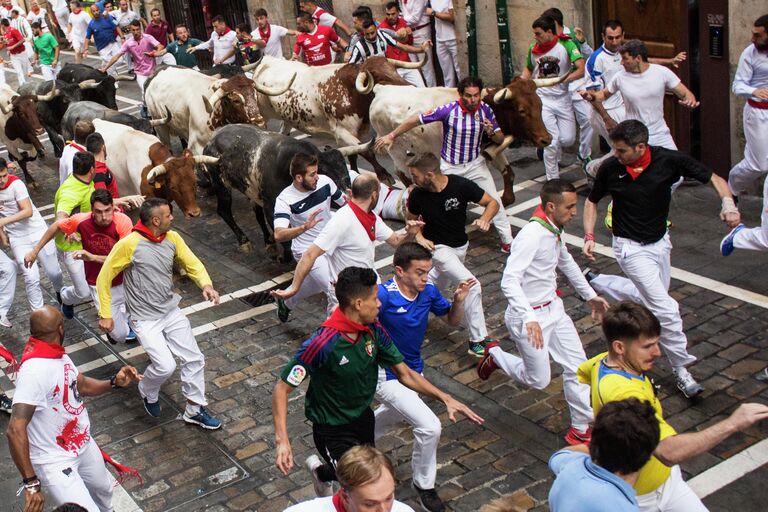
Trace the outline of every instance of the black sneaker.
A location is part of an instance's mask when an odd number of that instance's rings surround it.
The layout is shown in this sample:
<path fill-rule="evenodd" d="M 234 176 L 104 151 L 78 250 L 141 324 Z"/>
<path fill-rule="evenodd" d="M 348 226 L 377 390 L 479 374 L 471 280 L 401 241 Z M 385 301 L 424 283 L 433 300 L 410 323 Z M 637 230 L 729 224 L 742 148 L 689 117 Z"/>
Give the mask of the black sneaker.
<path fill-rule="evenodd" d="M 61 311 L 63 315 L 66 319 L 73 319 L 74 317 L 74 307 L 73 305 L 69 305 L 62 303 L 61 306 Z"/>
<path fill-rule="evenodd" d="M 589 283 L 599 275 L 594 271 L 591 268 L 587 267 L 582 272 L 585 278 L 588 282 Z"/>
<path fill-rule="evenodd" d="M 12 401 L 7 395 L 3 393 L 4 394 L 0 394 L 0 410 L 9 414 L 11 413 L 12 409 Z"/>
<path fill-rule="evenodd" d="M 62 305 L 63 303 L 62 298 L 60 292 L 56 292 L 56 298 L 59 305 Z"/>
<path fill-rule="evenodd" d="M 414 482 L 413 487 L 416 491 L 418 496 L 418 501 L 424 511 L 431 512 L 445 512 L 445 507 L 442 501 L 439 497 L 435 489 L 420 489 Z"/>
<path fill-rule="evenodd" d="M 291 309 L 287 307 L 284 300 L 280 298 L 276 298 L 277 308 L 277 314 L 280 321 L 284 323 L 288 321 Z"/>

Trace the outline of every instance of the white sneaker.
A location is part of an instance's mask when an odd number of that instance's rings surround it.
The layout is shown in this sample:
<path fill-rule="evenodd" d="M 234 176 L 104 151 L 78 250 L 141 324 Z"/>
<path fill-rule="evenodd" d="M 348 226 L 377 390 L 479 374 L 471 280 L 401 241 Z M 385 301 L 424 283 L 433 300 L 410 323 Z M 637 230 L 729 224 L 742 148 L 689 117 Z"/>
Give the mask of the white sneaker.
<path fill-rule="evenodd" d="M 315 492 L 318 497 L 327 497 L 333 495 L 333 487 L 332 482 L 324 482 L 320 480 L 317 474 L 317 469 L 325 463 L 316 455 L 310 455 L 305 461 L 305 465 L 311 476 Z"/>
<path fill-rule="evenodd" d="M 683 393 L 686 398 L 692 398 L 697 396 L 705 390 L 695 379 L 686 368 L 682 367 L 673 368 L 673 372 L 675 376 L 678 389 Z"/>
<path fill-rule="evenodd" d="M 13 325 L 8 319 L 6 315 L 0 315 L 0 326 L 8 328 L 11 328 Z"/>

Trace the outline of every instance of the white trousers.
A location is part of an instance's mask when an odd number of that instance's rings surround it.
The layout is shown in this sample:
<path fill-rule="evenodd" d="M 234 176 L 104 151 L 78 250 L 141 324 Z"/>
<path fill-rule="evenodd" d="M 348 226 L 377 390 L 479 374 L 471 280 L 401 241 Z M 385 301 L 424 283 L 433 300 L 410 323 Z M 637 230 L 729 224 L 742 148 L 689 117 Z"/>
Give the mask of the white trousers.
<path fill-rule="evenodd" d="M 607 129 L 603 120 L 597 112 L 593 110 L 591 118 L 593 129 L 611 145 L 613 145 Z M 615 155 L 612 150 L 599 158 L 593 159 L 586 167 L 586 173 L 593 178 L 596 177 L 600 167 L 607 159 Z M 625 120 L 626 114 L 623 102 L 617 107 L 607 111 L 611 118 L 618 124 Z"/>
<path fill-rule="evenodd" d="M 744 229 L 740 230 L 734 237 L 734 247 L 741 249 L 745 249 L 763 251 L 768 251 L 768 179 L 764 181 L 763 194 L 763 202 L 761 216 L 761 225 L 757 227 Z"/>
<path fill-rule="evenodd" d="M 436 78 L 432 60 L 430 56 L 425 64 L 421 69 L 421 74 L 422 72 L 427 87 L 436 87 Z M 430 25 L 419 29 L 413 30 L 413 46 L 420 47 L 426 41 L 431 39 L 431 30 Z M 414 61 L 419 61 L 424 57 L 420 54 L 410 54 L 411 60 Z"/>
<path fill-rule="evenodd" d="M 759 109 L 746 104 L 743 113 L 743 127 L 746 140 L 744 151 L 744 158 L 732 168 L 729 174 L 728 181 L 731 190 L 734 195 L 740 195 L 755 181 L 768 172 L 768 109 Z"/>
<path fill-rule="evenodd" d="M 156 320 L 139 320 L 131 319 L 131 326 L 150 359 L 150 365 L 145 369 L 143 379 L 138 386 L 140 395 L 153 403 L 158 401 L 161 385 L 174 373 L 176 366 L 174 355 L 181 360 L 181 392 L 189 402 L 204 406 L 208 404 L 205 398 L 204 357 L 197 344 L 189 321 L 178 307 L 164 317 Z"/>
<path fill-rule="evenodd" d="M 406 189 L 389 188 L 387 192 L 381 209 L 378 213 L 383 219 L 396 220 L 403 222 L 405 221 L 406 216 L 405 212 L 410 191 Z"/>
<path fill-rule="evenodd" d="M 396 68 L 397 72 L 401 77 L 412 85 L 416 87 L 425 87 L 424 79 L 418 69 Z"/>
<path fill-rule="evenodd" d="M 111 308 L 114 325 L 113 329 L 108 335 L 117 342 L 124 342 L 129 331 L 128 318 L 125 302 L 124 286 L 121 284 L 116 286 L 111 287 Z M 99 311 L 100 307 L 97 290 L 95 286 L 90 286 L 90 291 L 92 300 L 97 311 Z"/>
<path fill-rule="evenodd" d="M 83 261 L 74 259 L 72 252 L 65 252 L 57 251 L 59 263 L 62 268 L 66 268 L 72 282 L 72 286 L 67 286 L 61 289 L 61 294 L 62 302 L 67 305 L 76 305 L 90 300 L 90 287 L 86 281 Z"/>
<path fill-rule="evenodd" d="M 56 507 L 65 503 L 76 503 L 91 512 L 113 512 L 112 501 L 113 485 L 99 449 L 95 441 L 91 440 L 88 445 L 75 459 L 65 462 L 45 464 L 33 464 L 33 468 L 47 494 L 51 501 L 48 505 Z"/>
<path fill-rule="evenodd" d="M 467 279 L 474 278 L 473 274 L 465 267 L 464 263 L 468 247 L 468 243 L 460 247 L 455 248 L 444 245 L 436 245 L 433 254 L 433 267 L 429 274 L 430 281 L 436 284 L 443 293 L 450 296 L 450 288 Z M 484 315 L 481 286 L 479 281 L 470 289 L 464 304 L 464 325 L 469 331 L 471 342 L 483 341 L 487 336 L 487 330 Z"/>
<path fill-rule="evenodd" d="M 590 386 L 579 383 L 576 376 L 579 365 L 587 360 L 579 335 L 571 318 L 566 314 L 562 300 L 556 297 L 550 304 L 535 311 L 544 341 L 544 346 L 541 350 L 533 347 L 528 338 L 526 325 L 522 318 L 515 316 L 509 307 L 505 313 L 505 323 L 516 345 L 521 357 L 505 352 L 498 346 L 491 349 L 490 353 L 498 366 L 510 377 L 525 385 L 540 390 L 548 386 L 551 380 L 550 355 L 552 359 L 563 367 L 563 384 L 565 398 L 570 410 L 572 426 L 584 433 L 593 417 L 593 413 L 590 403 Z"/>
<path fill-rule="evenodd" d="M 474 182 L 499 203 L 499 210 L 492 220 L 494 226 L 498 233 L 502 243 L 507 244 L 511 243 L 513 238 L 509 221 L 491 172 L 487 165 L 484 157 L 480 155 L 471 162 L 464 164 L 451 164 L 441 159 L 441 171 L 447 175 L 459 175 Z"/>
<path fill-rule="evenodd" d="M 6 317 L 13 303 L 15 295 L 16 279 L 16 263 L 8 257 L 4 251 L 0 250 L 0 317 Z"/>
<path fill-rule="evenodd" d="M 144 86 L 146 82 L 149 78 L 149 76 L 143 75 L 137 73 L 135 74 L 136 78 L 136 82 L 137 84 L 140 89 L 142 103 L 144 100 Z"/>
<path fill-rule="evenodd" d="M 434 489 L 437 469 L 437 450 L 441 433 L 441 424 L 439 419 L 423 401 L 416 392 L 405 386 L 397 380 L 386 380 L 385 373 L 381 370 L 375 397 L 382 404 L 374 411 L 375 417 L 375 429 L 374 438 L 378 439 L 386 434 L 398 423 L 404 421 L 413 427 L 414 442 L 411 462 L 413 482 L 421 489 Z"/>
<path fill-rule="evenodd" d="M 668 233 L 660 240 L 652 244 L 642 245 L 629 239 L 613 236 L 613 249 L 617 262 L 627 278 L 605 274 L 601 274 L 591 281 L 592 287 L 600 294 L 608 297 L 615 301 L 627 300 L 646 305 L 661 323 L 661 347 L 672 367 L 683 367 L 695 362 L 696 358 L 687 352 L 687 338 L 683 331 L 683 323 L 680 315 L 678 302 L 669 295 L 671 261 L 670 256 L 672 246 Z"/>
<path fill-rule="evenodd" d="M 675 465 L 671 469 L 670 475 L 664 484 L 654 491 L 637 497 L 640 512 L 707 512 L 708 510 L 698 497 L 683 479 L 679 465 Z"/>
<path fill-rule="evenodd" d="M 594 134 L 594 130 L 592 124 L 592 106 L 577 93 L 571 95 L 572 106 L 579 129 L 579 156 L 583 159 L 590 157 L 592 152 L 592 142 Z"/>
<path fill-rule="evenodd" d="M 30 70 L 30 60 L 26 53 L 10 54 L 10 58 L 13 69 L 16 71 L 18 84 L 20 85 L 24 84 L 27 80 L 27 75 Z"/>
<path fill-rule="evenodd" d="M 285 300 L 287 308 L 294 309 L 301 300 L 319 293 L 324 293 L 327 299 L 327 313 L 329 316 L 337 303 L 334 286 L 334 280 L 331 270 L 327 254 L 321 254 L 315 261 L 309 273 L 304 280 L 297 294 Z M 294 254 L 294 258 L 297 262 L 301 260 L 301 255 Z"/>
<path fill-rule="evenodd" d="M 70 12 L 67 6 L 59 9 L 54 12 L 55 17 L 59 27 L 64 34 L 66 34 L 67 27 L 69 22 L 68 20 Z"/>
<path fill-rule="evenodd" d="M 58 61 L 56 66 L 50 65 L 41 64 L 40 67 L 42 76 L 45 81 L 55 80 L 58 74 L 61 69 L 61 65 Z"/>
<path fill-rule="evenodd" d="M 37 262 L 27 269 L 24 264 L 24 257 L 27 252 L 31 251 L 42 236 L 42 231 L 38 236 L 26 237 L 19 239 L 10 239 L 10 245 L 15 259 L 22 271 L 24 278 L 27 297 L 32 310 L 40 309 L 45 305 L 40 280 L 40 272 Z M 55 244 L 51 241 L 45 245 L 38 255 L 38 259 L 55 290 L 61 293 L 63 286 L 63 276 L 57 258 Z"/>
<path fill-rule="evenodd" d="M 461 77 L 461 72 L 458 60 L 457 51 L 457 43 L 455 39 L 450 40 L 438 40 L 436 43 L 436 51 L 439 63 L 443 74 L 445 87 L 456 88 Z"/>
<path fill-rule="evenodd" d="M 543 151 L 543 156 L 547 180 L 559 178 L 559 164 L 563 148 L 570 146 L 574 143 L 576 136 L 576 123 L 569 93 L 559 97 L 555 98 L 547 96 L 540 96 L 542 101 L 542 119 L 547 130 L 552 138 L 552 142 Z"/>
<path fill-rule="evenodd" d="M 114 42 L 97 51 L 104 65 L 108 64 L 113 57 L 119 53 L 121 46 L 116 42 Z M 117 75 L 117 70 L 115 66 L 111 66 L 107 71 L 108 74 L 114 77 L 118 76 Z"/>

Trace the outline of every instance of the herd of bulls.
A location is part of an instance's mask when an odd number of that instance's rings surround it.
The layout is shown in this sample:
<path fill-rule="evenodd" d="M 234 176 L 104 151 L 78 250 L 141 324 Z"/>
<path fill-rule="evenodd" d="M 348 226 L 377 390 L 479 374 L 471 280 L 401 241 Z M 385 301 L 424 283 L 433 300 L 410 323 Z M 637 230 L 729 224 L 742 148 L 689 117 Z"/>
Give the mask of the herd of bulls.
<path fill-rule="evenodd" d="M 121 193 L 163 197 L 176 203 L 187 217 L 200 216 L 195 194 L 199 182 L 212 188 L 218 199 L 217 211 L 234 232 L 242 250 L 251 248 L 247 237 L 237 225 L 231 211 L 233 188 L 249 198 L 268 245 L 272 240 L 271 220 L 276 197 L 291 181 L 289 168 L 292 157 L 298 152 L 318 154 L 320 172 L 332 178 L 344 190 L 350 185 L 345 156 L 356 170 L 358 154 L 369 160 L 381 179 L 391 181 L 391 174 L 376 161 L 372 143 L 363 143 L 371 130 L 384 135 L 414 113 L 427 111 L 458 98 L 456 88 L 414 88 L 400 77 L 395 66 L 422 66 L 374 56 L 359 64 L 333 64 L 316 67 L 266 56 L 245 69 L 237 66 L 217 66 L 205 72 L 174 66 L 160 66 L 145 84 L 144 96 L 150 120 L 116 111 L 116 81 L 133 79 L 130 75 L 113 77 L 84 64 L 66 64 L 55 81 L 28 83 L 15 92 L 8 85 L 0 87 L 0 138 L 6 144 L 11 160 L 18 161 L 29 186 L 35 183 L 25 163 L 45 154 L 39 137 L 47 132 L 56 156 L 60 156 L 65 140 L 71 139 L 76 121 L 90 120 L 105 140 L 108 151 L 107 164 L 119 182 Z M 505 190 L 502 198 L 506 205 L 514 201 L 512 168 L 502 151 L 514 138 L 543 148 L 552 140 L 541 120 L 541 104 L 535 88 L 555 84 L 552 80 L 524 80 L 517 77 L 505 87 L 484 89 L 484 101 L 491 106 L 506 137 L 504 145 L 487 148 L 485 154 L 504 177 Z M 399 138 L 389 150 L 400 177 L 404 177 L 406 153 L 440 152 L 442 127 L 435 123 L 419 127 Z M 331 135 L 341 148 L 320 150 L 311 144 L 288 136 L 291 127 L 311 135 Z M 266 131 L 266 119 L 282 121 L 282 133 Z M 179 156 L 171 152 L 171 137 L 178 137 L 185 148 Z"/>

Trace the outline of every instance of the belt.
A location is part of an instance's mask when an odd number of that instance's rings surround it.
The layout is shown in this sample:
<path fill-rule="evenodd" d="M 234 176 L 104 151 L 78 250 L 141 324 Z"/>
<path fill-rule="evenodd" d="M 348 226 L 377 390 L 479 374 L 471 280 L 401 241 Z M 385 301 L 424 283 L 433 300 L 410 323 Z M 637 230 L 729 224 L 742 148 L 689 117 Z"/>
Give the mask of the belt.
<path fill-rule="evenodd" d="M 430 26 L 430 22 L 427 22 L 427 23 L 414 27 L 412 27 L 412 30 L 418 30 L 422 28 L 424 28 Z"/>
<path fill-rule="evenodd" d="M 532 309 L 534 310 L 539 310 L 549 306 L 552 302 L 553 301 L 549 301 L 536 306 L 533 306 Z"/>
<path fill-rule="evenodd" d="M 751 107 L 764 110 L 768 110 L 768 101 L 762 101 L 760 102 L 753 100 L 751 98 L 747 100 L 747 102 Z"/>

